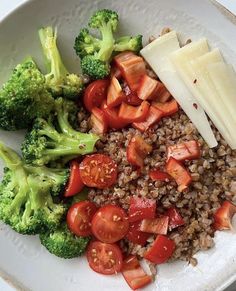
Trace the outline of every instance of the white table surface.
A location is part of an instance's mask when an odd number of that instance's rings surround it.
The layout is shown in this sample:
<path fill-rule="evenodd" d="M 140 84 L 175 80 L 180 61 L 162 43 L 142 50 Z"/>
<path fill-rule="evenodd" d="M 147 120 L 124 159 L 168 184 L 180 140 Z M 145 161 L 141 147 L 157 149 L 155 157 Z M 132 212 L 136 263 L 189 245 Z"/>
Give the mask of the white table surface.
<path fill-rule="evenodd" d="M 22 3 L 26 2 L 28 0 L 0 0 L 0 20 L 5 16 L 11 11 Z M 216 0 L 223 5 L 235 14 L 236 14 L 236 1 L 234 0 Z M 15 291 L 15 289 L 14 289 L 6 283 L 0 277 L 0 291 Z M 224 291 L 235 291 L 236 289 L 236 283 L 235 283 L 228 288 Z"/>

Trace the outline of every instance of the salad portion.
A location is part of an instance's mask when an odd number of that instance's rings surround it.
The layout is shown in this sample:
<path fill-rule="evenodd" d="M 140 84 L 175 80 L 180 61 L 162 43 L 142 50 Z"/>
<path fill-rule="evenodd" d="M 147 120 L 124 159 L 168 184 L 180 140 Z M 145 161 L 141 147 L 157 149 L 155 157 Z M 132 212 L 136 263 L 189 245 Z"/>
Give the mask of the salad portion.
<path fill-rule="evenodd" d="M 0 219 L 20 234 L 39 235 L 41 243 L 50 253 L 65 259 L 75 258 L 85 253 L 90 268 L 96 272 L 105 275 L 121 273 L 132 290 L 141 288 L 152 282 L 157 271 L 155 266 L 177 259 L 185 260 L 195 266 L 198 260 L 193 256 L 200 250 L 206 250 L 214 246 L 214 235 L 216 230 L 232 229 L 231 221 L 236 211 L 236 163 L 235 138 L 236 74 L 231 66 L 226 64 L 218 49 L 210 50 L 206 39 L 182 45 L 175 31 L 165 30 L 157 39 L 153 38 L 143 48 L 141 35 L 115 38 L 119 22 L 118 13 L 104 8 L 91 15 L 87 28 L 82 28 L 75 40 L 74 48 L 81 61 L 82 75 L 69 72 L 64 65 L 57 44 L 57 30 L 50 27 L 40 28 L 39 37 L 48 73 L 43 75 L 32 58 L 27 58 L 13 70 L 12 75 L 0 90 L 0 129 L 5 130 L 27 129 L 20 155 L 0 142 L 0 156 L 5 164 L 3 177 L 0 187 Z M 149 272 L 142 267 L 141 260 L 147 261 Z M 92 34 L 94 29 L 99 35 Z"/>

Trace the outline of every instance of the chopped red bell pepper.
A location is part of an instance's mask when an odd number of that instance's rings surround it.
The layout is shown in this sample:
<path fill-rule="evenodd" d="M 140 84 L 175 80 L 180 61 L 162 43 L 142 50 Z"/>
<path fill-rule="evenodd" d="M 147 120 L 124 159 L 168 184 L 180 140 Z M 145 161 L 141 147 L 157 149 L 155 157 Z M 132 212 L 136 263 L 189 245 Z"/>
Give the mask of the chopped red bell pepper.
<path fill-rule="evenodd" d="M 178 161 L 171 157 L 170 158 L 166 165 L 166 170 L 169 175 L 173 178 L 174 178 L 176 182 L 178 185 L 178 191 L 181 192 L 186 189 L 191 182 L 192 182 L 192 178 L 188 170 Z"/>
<path fill-rule="evenodd" d="M 137 129 L 141 131 L 141 132 L 145 132 L 147 130 L 153 125 L 159 122 L 161 119 L 163 115 L 162 111 L 161 111 L 153 106 L 150 106 L 147 116 L 145 121 L 140 122 L 136 122 L 132 123 L 132 126 Z"/>
<path fill-rule="evenodd" d="M 162 235 L 158 235 L 155 240 L 152 246 L 147 251 L 144 255 L 144 258 L 152 262 L 152 263 L 159 264 L 165 263 L 172 255 L 175 249 L 175 242 L 166 236 Z"/>
<path fill-rule="evenodd" d="M 138 97 L 136 92 L 130 90 L 129 86 L 126 83 L 123 88 L 123 91 L 126 96 L 126 100 L 125 102 L 130 105 L 135 106 L 139 106 L 144 101 L 142 100 Z"/>
<path fill-rule="evenodd" d="M 161 83 L 158 81 L 152 78 L 147 75 L 144 75 L 141 80 L 140 83 L 140 84 L 137 90 L 137 94 L 140 99 L 145 100 L 154 100 L 157 95 L 157 93 Z"/>
<path fill-rule="evenodd" d="M 171 95 L 169 91 L 168 91 L 164 85 L 165 84 L 162 84 L 162 88 L 159 90 L 158 95 L 158 99 L 157 97 L 158 102 L 165 103 L 170 99 Z"/>
<path fill-rule="evenodd" d="M 94 132 L 99 134 L 103 134 L 107 132 L 108 126 L 107 120 L 105 115 L 103 111 L 100 109 L 95 107 L 92 109 L 92 113 L 90 119 L 91 124 Z"/>
<path fill-rule="evenodd" d="M 75 195 L 79 193 L 84 187 L 85 186 L 84 183 L 83 183 L 80 175 L 79 164 L 76 160 L 74 160 L 70 162 L 70 174 L 69 181 L 68 181 L 64 195 L 64 197 L 70 197 Z"/>
<path fill-rule="evenodd" d="M 224 201 L 220 208 L 215 212 L 214 217 L 214 222 L 213 226 L 215 230 L 223 230 L 232 229 L 232 224 L 231 224 L 233 216 L 235 215 L 236 211 L 236 206 L 230 202 L 228 201 Z"/>
<path fill-rule="evenodd" d="M 127 123 L 120 120 L 119 116 L 118 118 L 118 113 L 119 109 L 117 108 L 108 108 L 108 107 L 106 103 L 107 102 L 103 102 L 101 109 L 104 113 L 107 121 L 108 127 L 112 128 L 113 129 L 121 129 L 126 127 L 127 125 Z"/>
<path fill-rule="evenodd" d="M 111 82 L 108 88 L 107 97 L 107 106 L 110 108 L 115 107 L 119 105 L 124 101 L 125 101 L 126 97 L 119 82 L 116 77 L 113 77 L 111 80 Z"/>
<path fill-rule="evenodd" d="M 125 79 L 132 91 L 136 91 L 138 89 L 140 82 L 141 78 L 146 74 L 146 70 L 145 63 L 142 57 L 138 56 L 133 53 L 129 51 L 125 52 L 123 52 L 115 56 L 114 60 L 117 66 L 120 70 L 123 78 Z"/>
<path fill-rule="evenodd" d="M 127 104 L 123 102 L 120 107 L 118 115 L 121 120 L 128 123 L 144 121 L 147 116 L 149 109 L 150 104 L 146 101 L 143 101 L 140 106 L 135 107 Z"/>
<path fill-rule="evenodd" d="M 126 236 L 127 239 L 131 242 L 135 244 L 140 244 L 138 245 L 144 246 L 146 244 L 147 240 L 150 236 L 150 233 L 146 233 L 142 231 L 140 231 L 140 226 L 141 222 L 140 221 L 136 221 L 129 224 L 129 230 Z"/>
<path fill-rule="evenodd" d="M 191 160 L 200 158 L 200 148 L 198 142 L 194 140 L 190 141 L 188 141 L 174 145 L 170 146 L 168 146 L 167 151 L 167 160 L 171 157 L 172 157 L 179 161 L 187 160 Z"/>
<path fill-rule="evenodd" d="M 151 219 L 155 218 L 156 212 L 156 201 L 152 199 L 143 198 L 135 196 L 132 196 L 130 200 L 130 205 L 128 213 L 129 215 L 129 222 L 134 222 L 139 221 L 145 219 Z"/>
<path fill-rule="evenodd" d="M 130 255 L 123 261 L 123 266 L 121 271 L 124 278 L 129 286 L 132 290 L 136 290 L 141 288 L 152 282 L 152 276 L 146 274 L 140 265 L 140 264 L 136 256 Z"/>
<path fill-rule="evenodd" d="M 174 99 L 165 103 L 157 102 L 153 101 L 152 104 L 152 105 L 158 109 L 163 112 L 163 117 L 166 117 L 171 115 L 177 112 L 178 112 L 178 104 Z"/>
<path fill-rule="evenodd" d="M 170 175 L 168 173 L 161 171 L 157 169 L 155 170 L 150 170 L 149 175 L 150 178 L 154 181 L 170 181 L 171 179 Z"/>
<path fill-rule="evenodd" d="M 141 168 L 144 166 L 144 160 L 147 155 L 151 153 L 152 149 L 152 146 L 145 142 L 145 140 L 140 136 L 134 136 L 129 143 L 126 152 L 128 162 L 134 166 Z"/>
<path fill-rule="evenodd" d="M 110 75 L 111 79 L 114 77 L 118 79 L 119 81 L 122 77 L 122 75 L 120 70 L 116 65 L 112 64 L 111 69 Z"/>
<path fill-rule="evenodd" d="M 169 229 L 170 231 L 174 229 L 175 228 L 176 228 L 185 224 L 185 223 L 183 219 L 179 213 L 176 208 L 172 207 L 170 208 L 166 211 L 165 215 L 169 217 Z"/>
<path fill-rule="evenodd" d="M 148 233 L 161 234 L 166 235 L 168 230 L 169 221 L 169 217 L 167 216 L 162 216 L 152 219 L 146 219 L 142 220 L 140 227 L 140 230 Z"/>

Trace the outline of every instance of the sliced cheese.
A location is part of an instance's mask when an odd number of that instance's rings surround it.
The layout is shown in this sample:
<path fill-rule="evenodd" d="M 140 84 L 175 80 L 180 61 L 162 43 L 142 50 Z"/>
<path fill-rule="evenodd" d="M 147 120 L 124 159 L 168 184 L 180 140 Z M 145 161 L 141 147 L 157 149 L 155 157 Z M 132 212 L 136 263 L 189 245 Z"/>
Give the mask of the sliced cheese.
<path fill-rule="evenodd" d="M 177 35 L 175 31 L 170 32 L 158 38 L 154 41 L 141 50 L 141 54 L 149 64 L 172 95 L 177 101 L 190 119 L 196 127 L 209 147 L 213 147 L 217 146 L 217 142 L 214 135 L 209 123 L 206 115 L 204 111 L 200 105 L 197 100 L 188 89 L 177 73 L 175 68 L 169 59 L 170 54 L 180 49 L 180 47 Z M 201 50 L 205 51 L 205 47 L 208 48 L 208 46 L 203 45 Z"/>

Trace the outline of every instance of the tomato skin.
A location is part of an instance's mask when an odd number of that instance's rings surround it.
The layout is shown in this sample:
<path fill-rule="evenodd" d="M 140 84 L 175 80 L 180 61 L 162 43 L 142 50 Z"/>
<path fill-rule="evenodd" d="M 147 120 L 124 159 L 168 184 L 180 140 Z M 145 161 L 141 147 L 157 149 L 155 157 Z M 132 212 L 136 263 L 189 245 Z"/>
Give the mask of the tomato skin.
<path fill-rule="evenodd" d="M 98 134 L 103 134 L 107 132 L 108 128 L 108 122 L 106 117 L 104 113 L 101 109 L 94 107 L 91 112 L 92 112 L 90 119 L 91 124 L 94 132 Z"/>
<path fill-rule="evenodd" d="M 150 235 L 151 234 L 140 231 L 140 226 L 141 222 L 139 221 L 134 222 L 130 223 L 129 228 L 129 230 L 126 236 L 127 240 L 128 240 L 133 243 L 138 244 L 142 246 L 144 246 L 146 244 L 147 240 L 150 236 Z"/>
<path fill-rule="evenodd" d="M 200 158 L 200 148 L 198 142 L 194 140 L 190 140 L 192 141 L 188 141 L 174 145 L 170 146 L 168 146 L 167 151 L 167 160 L 171 157 L 172 157 L 179 161 L 191 160 Z"/>
<path fill-rule="evenodd" d="M 151 219 L 145 219 L 141 221 L 140 230 L 145 232 L 150 233 L 166 235 L 168 230 L 169 221 L 169 217 L 167 216 L 162 216 L 157 218 Z"/>
<path fill-rule="evenodd" d="M 93 154 L 85 157 L 83 161 L 80 164 L 80 175 L 83 182 L 86 186 L 100 189 L 104 189 L 108 188 L 113 185 L 116 181 L 117 177 L 117 166 L 115 162 L 108 156 L 103 154 Z"/>
<path fill-rule="evenodd" d="M 151 219 L 155 218 L 156 212 L 156 201 L 152 199 L 143 198 L 135 196 L 132 196 L 130 200 L 130 206 L 128 214 L 129 214 L 129 222 L 133 222 L 140 221 L 144 219 Z"/>
<path fill-rule="evenodd" d="M 121 121 L 128 123 L 136 122 L 140 122 L 145 120 L 147 116 L 149 109 L 150 105 L 147 101 L 143 101 L 140 106 L 132 106 L 127 104 L 123 102 L 122 103 L 119 109 L 118 116 L 119 117 Z"/>
<path fill-rule="evenodd" d="M 155 170 L 150 170 L 149 175 L 150 178 L 154 181 L 170 181 L 171 179 L 170 175 L 165 172 L 161 171 L 157 169 Z"/>
<path fill-rule="evenodd" d="M 114 243 L 118 241 L 124 237 L 127 233 L 129 228 L 129 224 L 128 217 L 125 212 L 122 208 L 114 205 L 105 205 L 98 210 L 93 217 L 92 222 L 92 232 L 95 237 L 99 240 L 106 243 Z"/>
<path fill-rule="evenodd" d="M 173 208 L 170 208 L 166 211 L 165 216 L 166 214 L 169 218 L 169 229 L 170 231 L 175 228 L 176 228 L 185 224 L 184 220 L 183 219 L 179 213 L 176 208 L 172 207 Z"/>
<path fill-rule="evenodd" d="M 144 254 L 144 258 L 152 262 L 152 263 L 159 264 L 165 263 L 172 255 L 175 249 L 175 242 L 166 236 L 162 235 L 158 235 L 155 240 L 154 243 L 148 251 Z"/>
<path fill-rule="evenodd" d="M 152 277 L 146 274 L 140 265 L 139 261 L 138 260 L 135 256 L 131 255 L 127 257 L 123 262 L 122 274 L 128 284 L 132 290 L 136 290 L 143 287 L 152 282 Z"/>
<path fill-rule="evenodd" d="M 75 160 L 74 160 L 70 162 L 70 175 L 68 183 L 65 190 L 64 197 L 70 197 L 75 195 L 79 193 L 84 187 L 84 185 L 80 176 L 79 165 L 79 163 Z"/>
<path fill-rule="evenodd" d="M 178 113 L 179 106 L 178 108 L 178 104 L 173 98 L 172 100 L 164 103 L 158 102 L 152 102 L 152 105 L 158 109 L 163 112 L 163 117 L 171 116 L 172 115 L 176 113 L 177 111 Z"/>
<path fill-rule="evenodd" d="M 97 208 L 95 204 L 89 201 L 83 201 L 76 203 L 71 206 L 67 214 L 67 224 L 71 232 L 78 236 L 88 236 L 92 234 L 91 227 L 91 222 L 92 218 L 96 212 Z"/>
<path fill-rule="evenodd" d="M 115 244 L 109 244 L 98 241 L 91 241 L 88 247 L 86 254 L 87 258 L 90 268 L 96 272 L 101 274 L 108 275 L 116 274 L 121 271 L 123 263 L 123 258 L 122 253 L 119 247 Z"/>
<path fill-rule="evenodd" d="M 232 225 L 231 223 L 232 219 L 236 212 L 236 206 L 230 202 L 228 201 L 224 201 L 220 208 L 216 211 L 213 217 L 214 217 L 214 222 L 213 226 L 215 230 L 225 230 L 232 229 Z"/>
<path fill-rule="evenodd" d="M 88 85 L 88 86 L 85 90 L 83 97 L 83 101 L 86 109 L 90 112 L 91 112 L 94 107 L 100 107 L 101 104 L 103 100 L 105 100 L 107 95 L 107 91 L 110 81 L 106 79 L 100 79 L 102 80 L 97 80 Z"/>

